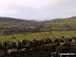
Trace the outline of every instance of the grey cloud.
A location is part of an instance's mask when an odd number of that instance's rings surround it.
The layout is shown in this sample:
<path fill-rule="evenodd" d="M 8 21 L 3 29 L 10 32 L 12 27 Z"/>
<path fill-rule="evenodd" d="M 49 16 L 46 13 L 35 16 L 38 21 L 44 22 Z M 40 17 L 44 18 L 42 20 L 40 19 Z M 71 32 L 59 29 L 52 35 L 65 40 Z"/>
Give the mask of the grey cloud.
<path fill-rule="evenodd" d="M 8 16 L 8 17 L 10 16 L 10 17 L 14 17 L 14 18 L 22 18 L 22 19 L 27 19 L 28 20 L 28 19 L 35 19 L 35 20 L 45 20 L 45 19 L 64 18 L 65 17 L 75 16 L 76 15 L 76 6 L 75 5 L 76 5 L 76 0 L 62 0 L 62 1 L 61 0 L 54 0 L 54 1 L 52 0 L 54 2 L 52 3 L 50 0 L 47 0 L 50 1 L 50 2 L 48 2 L 44 0 L 45 2 L 43 2 L 43 4 L 40 3 L 40 5 L 38 4 L 40 0 L 38 1 L 38 0 L 35 1 L 35 0 L 31 0 L 31 1 L 33 1 L 33 2 L 29 2 L 30 0 L 26 1 L 24 4 L 20 4 L 20 2 L 18 4 L 15 3 L 15 5 L 12 5 L 13 6 L 12 8 L 14 9 L 10 10 L 10 12 L 11 14 L 9 14 L 9 12 L 6 13 L 0 13 L 1 16 Z M 15 13 L 15 11 L 14 10 L 17 10 L 19 12 Z M 13 15 L 11 11 L 13 11 L 14 12 Z M 57 1 L 61 1 L 57 3 Z M 28 4 L 28 3 L 31 3 L 31 4 Z M 28 2 L 27 4 L 25 3 Z M 34 5 L 33 3 L 35 3 Z M 52 4 L 50 4 L 51 2 Z M 21 0 L 18 0 L 21 1 Z M 36 3 L 37 3 L 37 6 Z M 42 5 L 40 6 L 40 5 Z M 17 1 L 16 2 L 17 2 Z M 36 1 L 37 1 L 37 2 Z M 35 3 L 36 2 L 36 3 Z M 38 2 L 38 3 L 37 3 Z M 46 2 L 46 3 L 45 2 Z M 13 4 L 13 3 L 12 4 Z M 9 10 L 8 10 L 9 11 Z"/>

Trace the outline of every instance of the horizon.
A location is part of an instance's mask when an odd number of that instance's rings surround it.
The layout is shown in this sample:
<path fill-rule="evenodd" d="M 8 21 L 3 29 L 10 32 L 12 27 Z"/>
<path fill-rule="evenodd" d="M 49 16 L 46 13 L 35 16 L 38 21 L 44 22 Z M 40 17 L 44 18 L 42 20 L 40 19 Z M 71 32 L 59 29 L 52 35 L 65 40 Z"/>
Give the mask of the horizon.
<path fill-rule="evenodd" d="M 0 3 L 0 17 L 7 17 L 18 18 L 24 20 L 35 20 L 39 21 L 52 20 L 58 18 L 66 18 L 74 16 L 76 16 L 76 9 L 75 4 L 76 6 L 76 0 L 1 0 Z"/>
<path fill-rule="evenodd" d="M 41 20 L 29 19 L 24 19 L 11 17 L 1 17 L 0 15 L 0 18 L 11 18 L 19 20 L 23 20 L 32 21 L 40 22 L 45 21 L 49 21 L 59 19 L 57 20 L 61 19 L 65 19 L 69 18 L 76 17 L 76 16 L 74 16 L 63 18 L 59 18 L 49 19 Z"/>

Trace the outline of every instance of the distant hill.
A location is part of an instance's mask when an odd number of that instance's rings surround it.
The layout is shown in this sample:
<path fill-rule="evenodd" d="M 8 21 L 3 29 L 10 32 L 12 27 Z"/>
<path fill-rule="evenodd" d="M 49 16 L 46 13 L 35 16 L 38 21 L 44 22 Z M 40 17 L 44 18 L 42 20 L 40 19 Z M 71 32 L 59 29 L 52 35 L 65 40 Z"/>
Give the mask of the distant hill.
<path fill-rule="evenodd" d="M 24 20 L 15 18 L 5 17 L 0 17 L 0 35 L 5 35 L 16 34 L 21 33 L 30 32 L 31 29 L 27 29 L 30 28 L 34 28 L 34 26 L 37 22 L 33 20 Z"/>
<path fill-rule="evenodd" d="M 29 32 L 43 32 L 47 31 L 45 32 L 52 31 L 76 31 L 76 16 L 73 17 L 60 19 L 56 19 L 44 21 L 39 22 L 32 20 L 25 20 L 14 18 L 4 17 L 0 17 L 0 33 L 1 35 L 5 34 L 9 34 L 7 35 L 12 34 L 22 33 Z"/>
<path fill-rule="evenodd" d="M 39 23 L 39 24 L 49 24 L 50 25 L 50 24 L 58 24 L 59 25 L 59 24 L 76 24 L 76 16 L 73 17 L 70 17 L 70 18 L 64 18 L 64 19 L 60 19 L 60 18 L 59 19 L 47 20 L 47 21 L 41 21 L 41 22 L 38 22 L 33 20 L 22 20 L 22 19 L 17 19 L 17 18 L 10 18 L 10 17 L 0 17 L 0 25 L 2 25 L 4 23 L 4 24 L 13 25 L 13 24 L 19 24 L 20 26 L 21 24 L 27 25 L 27 24 L 38 24 Z M 19 23 L 20 23 L 20 24 Z"/>
<path fill-rule="evenodd" d="M 76 30 L 76 16 L 68 18 L 58 19 L 50 20 L 42 22 L 40 23 L 43 24 L 45 28 L 49 28 L 51 30 L 62 30 L 60 31 L 65 30 Z"/>
<path fill-rule="evenodd" d="M 76 21 L 76 16 L 72 16 L 74 17 L 64 18 L 59 18 L 51 20 L 43 21 L 42 20 L 43 23 L 52 22 L 60 22 L 69 20 L 70 21 Z"/>
<path fill-rule="evenodd" d="M 31 25 L 36 23 L 36 21 L 30 20 L 24 20 L 15 18 L 5 17 L 0 17 L 0 26 L 18 26 L 22 25 L 20 26 L 25 25 Z"/>

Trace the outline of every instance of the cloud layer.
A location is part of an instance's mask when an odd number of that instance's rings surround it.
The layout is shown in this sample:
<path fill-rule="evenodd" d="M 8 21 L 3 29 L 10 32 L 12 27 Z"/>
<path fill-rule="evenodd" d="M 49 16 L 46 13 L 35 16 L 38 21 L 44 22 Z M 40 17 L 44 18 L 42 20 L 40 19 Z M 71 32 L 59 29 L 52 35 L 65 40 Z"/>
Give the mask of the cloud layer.
<path fill-rule="evenodd" d="M 0 16 L 4 16 L 17 18 L 28 19 L 32 19 L 39 20 L 37 19 L 41 20 L 40 19 L 42 20 L 56 18 L 60 18 L 74 16 L 76 15 L 76 5 L 75 7 L 76 3 L 76 0 L 0 0 Z"/>

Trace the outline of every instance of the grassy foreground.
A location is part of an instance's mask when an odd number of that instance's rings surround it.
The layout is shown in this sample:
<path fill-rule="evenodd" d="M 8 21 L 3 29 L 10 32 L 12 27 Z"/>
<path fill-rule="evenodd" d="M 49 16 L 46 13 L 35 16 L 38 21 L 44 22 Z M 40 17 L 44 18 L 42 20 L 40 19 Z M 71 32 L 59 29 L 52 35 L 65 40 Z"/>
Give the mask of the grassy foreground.
<path fill-rule="evenodd" d="M 19 40 L 20 41 L 24 39 L 30 40 L 35 39 L 40 39 L 49 37 L 52 38 L 58 38 L 62 36 L 67 37 L 76 36 L 76 31 L 54 31 L 50 32 L 44 32 L 32 33 L 19 34 L 12 35 L 8 35 L 2 36 L 4 35 L 0 36 L 0 41 L 14 41 Z"/>

